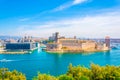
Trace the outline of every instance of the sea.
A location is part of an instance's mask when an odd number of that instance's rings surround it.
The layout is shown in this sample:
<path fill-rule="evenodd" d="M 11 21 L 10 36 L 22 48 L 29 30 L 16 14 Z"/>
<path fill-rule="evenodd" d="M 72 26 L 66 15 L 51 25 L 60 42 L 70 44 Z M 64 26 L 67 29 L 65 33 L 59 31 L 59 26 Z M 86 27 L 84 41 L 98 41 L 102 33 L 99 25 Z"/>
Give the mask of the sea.
<path fill-rule="evenodd" d="M 80 53 L 58 53 L 48 53 L 44 51 L 40 48 L 33 51 L 32 53 L 28 54 L 0 54 L 0 68 L 8 68 L 11 72 L 12 70 L 16 70 L 20 72 L 21 72 L 26 75 L 27 79 L 28 80 L 32 80 L 32 79 L 35 75 L 36 77 L 39 72 L 44 74 L 49 74 L 54 76 L 58 76 L 67 72 L 69 64 L 73 64 L 71 65 L 75 66 L 79 65 L 84 66 L 89 68 L 91 63 L 97 64 L 101 66 L 110 65 L 120 66 L 120 43 L 113 43 L 110 51 L 96 52 Z"/>

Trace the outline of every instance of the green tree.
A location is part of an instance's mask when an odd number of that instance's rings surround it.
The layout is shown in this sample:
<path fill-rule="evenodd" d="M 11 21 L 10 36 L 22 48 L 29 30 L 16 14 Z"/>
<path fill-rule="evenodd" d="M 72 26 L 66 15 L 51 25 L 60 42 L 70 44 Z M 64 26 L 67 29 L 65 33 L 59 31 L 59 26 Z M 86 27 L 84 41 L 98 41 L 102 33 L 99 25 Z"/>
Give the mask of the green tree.
<path fill-rule="evenodd" d="M 0 71 L 0 80 L 26 80 L 26 79 L 25 75 L 20 72 L 16 71 L 17 70 L 11 71 L 10 71 L 6 68 L 1 68 Z"/>
<path fill-rule="evenodd" d="M 48 74 L 44 74 L 38 73 L 38 76 L 35 77 L 31 80 L 57 80 L 57 78 L 53 76 L 51 76 Z"/>
<path fill-rule="evenodd" d="M 90 70 L 89 69 L 82 66 L 79 66 L 73 67 L 72 64 L 70 64 L 68 69 L 67 74 L 68 75 L 74 78 L 74 80 L 82 80 L 84 77 L 84 80 L 89 80 Z"/>
<path fill-rule="evenodd" d="M 71 76 L 65 75 L 60 75 L 58 79 L 59 80 L 73 80 L 75 79 Z"/>
<path fill-rule="evenodd" d="M 69 65 L 67 73 L 63 75 L 61 75 L 57 77 L 52 76 L 47 74 L 40 74 L 39 72 L 38 76 L 34 77 L 33 80 L 120 80 L 120 66 L 112 66 L 108 65 L 104 66 L 100 66 L 92 63 L 90 66 L 90 68 L 87 68 L 83 66 L 74 66 L 71 64 Z M 16 73 L 15 71 L 14 73 Z"/>

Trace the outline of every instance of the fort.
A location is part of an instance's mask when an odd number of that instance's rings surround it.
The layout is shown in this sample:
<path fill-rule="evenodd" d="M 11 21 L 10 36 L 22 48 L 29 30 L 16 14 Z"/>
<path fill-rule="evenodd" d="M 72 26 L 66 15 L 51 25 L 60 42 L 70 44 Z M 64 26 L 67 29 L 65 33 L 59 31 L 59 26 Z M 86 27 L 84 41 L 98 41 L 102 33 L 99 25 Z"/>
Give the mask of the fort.
<path fill-rule="evenodd" d="M 85 40 L 77 39 L 76 36 L 74 38 L 70 38 L 60 37 L 59 33 L 57 32 L 55 33 L 50 37 L 49 36 L 49 40 L 53 42 L 48 42 L 50 43 L 47 44 L 46 51 L 49 52 L 87 52 L 102 51 L 106 51 L 110 50 L 110 37 L 108 36 L 106 37 L 104 42 L 100 41 L 102 42 L 98 42 L 94 40 Z"/>

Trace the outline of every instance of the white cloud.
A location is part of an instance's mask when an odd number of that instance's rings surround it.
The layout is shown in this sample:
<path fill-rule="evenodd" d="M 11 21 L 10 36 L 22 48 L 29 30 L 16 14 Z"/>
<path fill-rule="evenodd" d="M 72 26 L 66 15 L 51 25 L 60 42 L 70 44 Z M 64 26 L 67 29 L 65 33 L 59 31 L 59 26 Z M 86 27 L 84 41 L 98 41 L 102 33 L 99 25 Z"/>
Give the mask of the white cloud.
<path fill-rule="evenodd" d="M 28 21 L 30 19 L 28 18 L 23 18 L 18 20 L 21 22 Z"/>
<path fill-rule="evenodd" d="M 73 5 L 76 5 L 82 3 L 86 1 L 89 1 L 87 0 L 74 0 L 73 3 Z"/>
<path fill-rule="evenodd" d="M 75 35 L 81 37 L 87 37 L 91 38 L 96 37 L 100 37 L 102 38 L 106 36 L 107 35 L 111 36 L 112 37 L 119 37 L 120 31 L 119 32 L 120 28 L 120 19 L 119 21 L 120 17 L 120 12 L 111 12 L 113 13 L 109 12 L 111 13 L 101 14 L 103 15 L 88 16 L 81 18 L 78 17 L 76 18 L 65 19 L 56 21 L 51 21 L 44 23 L 46 24 L 38 25 L 33 25 L 35 26 L 28 25 L 27 27 L 23 26 L 23 29 L 21 25 L 20 27 L 21 27 L 18 32 L 22 32 L 22 34 L 28 33 L 29 34 L 34 36 L 47 37 L 48 37 L 53 33 L 57 31 L 61 33 L 61 35 L 69 36 L 73 36 Z"/>
<path fill-rule="evenodd" d="M 62 5 L 61 5 L 53 10 L 53 12 L 60 11 L 66 9 L 75 5 L 81 4 L 82 3 L 87 1 L 89 0 L 73 0 L 72 2 L 68 2 Z"/>

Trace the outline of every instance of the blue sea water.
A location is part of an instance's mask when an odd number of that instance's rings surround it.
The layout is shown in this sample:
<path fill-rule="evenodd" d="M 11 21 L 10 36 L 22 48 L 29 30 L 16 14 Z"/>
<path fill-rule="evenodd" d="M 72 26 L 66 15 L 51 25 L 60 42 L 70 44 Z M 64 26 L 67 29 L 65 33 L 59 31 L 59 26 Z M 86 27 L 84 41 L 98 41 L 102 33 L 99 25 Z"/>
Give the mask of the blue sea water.
<path fill-rule="evenodd" d="M 36 76 L 38 72 L 44 73 L 48 73 L 52 75 L 57 76 L 61 74 L 65 74 L 67 70 L 70 63 L 72 63 L 74 66 L 79 65 L 85 65 L 83 66 L 89 67 L 91 62 L 92 63 L 98 64 L 102 66 L 107 65 L 105 64 L 113 65 L 117 66 L 120 65 L 120 49 L 113 49 L 107 52 L 99 52 L 83 53 L 78 54 L 74 53 L 67 53 L 63 54 L 47 53 L 41 50 L 42 49 L 38 49 L 33 52 L 34 53 L 28 54 L 0 54 L 0 60 L 6 59 L 8 61 L 4 62 L 0 62 L 0 68 L 4 68 L 3 67 L 11 69 L 9 70 L 14 70 L 14 69 L 19 71 L 23 73 L 27 76 L 27 80 L 30 80 L 34 77 L 32 76 Z"/>

